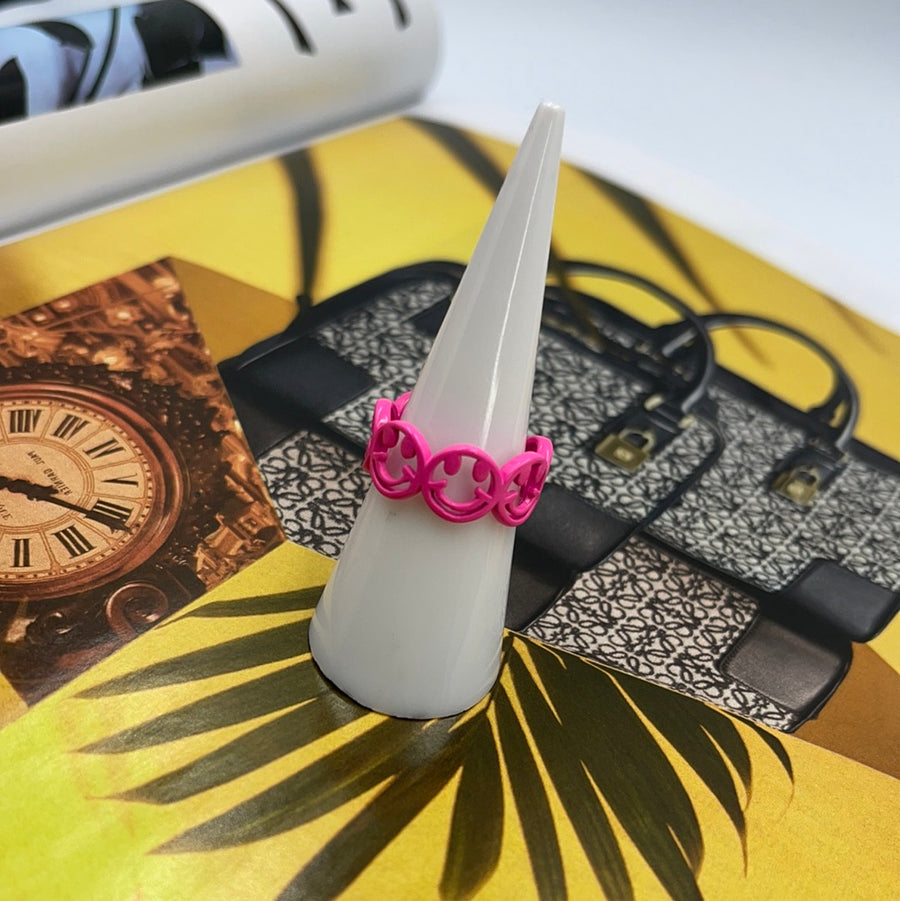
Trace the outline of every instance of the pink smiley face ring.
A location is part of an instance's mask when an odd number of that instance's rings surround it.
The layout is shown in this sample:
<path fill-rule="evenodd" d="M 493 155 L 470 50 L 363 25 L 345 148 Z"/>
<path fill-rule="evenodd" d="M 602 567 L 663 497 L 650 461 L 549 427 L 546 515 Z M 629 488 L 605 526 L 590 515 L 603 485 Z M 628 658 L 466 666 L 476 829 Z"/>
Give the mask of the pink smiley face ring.
<path fill-rule="evenodd" d="M 485 450 L 471 445 L 454 445 L 432 454 L 425 437 L 401 416 L 411 395 L 406 394 L 394 401 L 380 399 L 375 406 L 371 434 L 363 465 L 370 474 L 377 490 L 386 497 L 396 499 L 410 497 L 420 492 L 429 508 L 442 519 L 459 523 L 470 522 L 490 513 L 501 523 L 515 528 L 530 516 L 539 498 L 548 473 L 552 456 L 552 444 L 546 437 L 534 436 L 527 438 L 525 450 L 500 467 Z"/>

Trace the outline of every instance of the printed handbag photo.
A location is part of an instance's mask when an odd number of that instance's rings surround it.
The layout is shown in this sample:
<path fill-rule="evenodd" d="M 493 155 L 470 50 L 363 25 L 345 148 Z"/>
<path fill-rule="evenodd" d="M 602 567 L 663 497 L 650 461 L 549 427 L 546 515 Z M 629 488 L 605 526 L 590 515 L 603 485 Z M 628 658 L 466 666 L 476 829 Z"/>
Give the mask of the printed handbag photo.
<path fill-rule="evenodd" d="M 635 536 L 600 564 L 579 575 L 571 587 L 523 631 L 529 636 L 716 705 L 780 731 L 791 731 L 815 715 L 841 682 L 850 665 L 852 653 L 849 641 L 797 627 L 766 615 L 760 602 L 640 536 Z"/>
<path fill-rule="evenodd" d="M 827 401 L 808 411 L 800 411 L 718 366 L 710 382 L 709 395 L 716 403 L 726 446 L 712 466 L 646 528 L 648 534 L 676 552 L 728 580 L 766 604 L 805 621 L 811 617 L 835 633 L 862 642 L 875 636 L 897 612 L 900 594 L 900 465 L 852 438 L 860 407 L 858 392 L 836 358 L 812 339 L 780 323 L 748 315 L 716 314 L 703 319 L 708 330 L 745 327 L 780 333 L 816 352 L 832 371 L 833 389 Z M 660 330 L 660 347 L 664 353 L 678 355 L 692 339 L 691 332 L 667 326 Z"/>
<path fill-rule="evenodd" d="M 714 369 L 711 345 L 697 318 L 681 301 L 631 275 L 597 267 L 598 275 L 634 281 L 650 295 L 677 310 L 680 322 L 695 323 L 691 375 L 682 378 L 671 362 L 636 350 L 650 341 L 650 328 L 583 294 L 570 301 L 561 290 L 547 287 L 547 324 L 542 328 L 538 349 L 530 429 L 550 438 L 554 446 L 554 464 L 535 514 L 517 531 L 517 581 L 521 582 L 512 620 L 520 626 L 546 608 L 575 574 L 597 564 L 643 524 L 650 521 L 702 473 L 722 448 L 718 425 L 704 408 L 701 387 Z M 382 397 L 394 399 L 412 389 L 464 268 L 450 263 L 428 263 L 396 270 L 304 310 L 282 334 L 262 342 L 222 365 L 222 373 L 258 453 L 271 446 L 280 429 L 271 423 L 282 420 L 281 437 L 310 426 L 362 452 L 368 440 L 375 401 Z M 635 472 L 613 465 L 594 451 L 601 437 L 613 442 L 612 455 L 641 458 L 625 440 L 634 434 L 651 435 L 656 453 Z M 595 351 L 580 337 L 579 308 L 588 307 L 605 347 Z M 268 433 L 252 425 L 262 406 L 269 408 Z"/>
<path fill-rule="evenodd" d="M 827 637 L 812 637 L 763 615 L 758 602 L 636 536 L 599 564 L 580 574 L 550 607 L 523 631 L 531 637 L 677 690 L 782 731 L 792 730 L 814 714 L 837 686 L 850 664 L 850 643 Z M 312 430 L 300 429 L 260 455 L 258 463 L 292 540 L 333 558 L 338 557 L 371 482 L 361 466 L 361 455 Z M 510 613 L 515 615 L 517 601 L 528 586 L 528 574 L 517 561 L 510 587 Z"/>
<path fill-rule="evenodd" d="M 554 471 L 533 519 L 518 532 L 506 625 L 521 629 L 534 619 L 529 634 L 716 704 L 779 729 L 793 729 L 815 712 L 834 690 L 850 663 L 850 642 L 812 636 L 765 616 L 758 602 L 639 538 L 623 543 L 642 521 L 649 522 L 715 459 L 722 446 L 703 393 L 714 372 L 711 358 L 692 345 L 688 367 L 655 351 L 659 332 L 590 296 L 578 295 L 579 310 L 561 290 L 548 287 L 531 427 L 552 436 L 556 447 Z M 223 374 L 290 539 L 336 558 L 370 483 L 360 465 L 374 399 L 410 390 L 463 267 L 427 263 L 383 276 L 303 312 L 285 332 L 257 345 L 222 366 Z M 690 433 L 698 421 L 715 437 L 705 453 L 695 454 L 687 480 L 664 484 L 660 503 L 634 508 L 629 522 L 626 501 L 656 479 L 671 477 L 679 428 Z M 617 652 L 598 631 L 604 609 L 627 619 L 628 646 Z M 629 470 L 606 459 L 597 449 L 609 451 L 611 435 L 625 452 L 633 445 L 642 464 Z M 677 412 L 650 418 L 646 400 L 663 396 Z M 628 581 L 638 557 L 646 561 L 642 569 L 667 574 L 655 580 Z M 705 337 L 691 311 L 669 327 Z M 582 340 L 585 309 L 600 337 Z M 551 411 L 562 406 L 585 421 L 563 422 Z M 571 264 L 614 279 L 621 274 L 592 264 Z M 613 409 L 599 408 L 594 393 L 618 400 Z M 654 286 L 623 274 L 651 295 L 665 294 Z M 631 484 L 633 494 L 615 493 L 613 487 Z M 655 453 L 640 454 L 642 438 Z M 597 498 L 615 508 L 597 509 Z M 644 479 L 630 481 L 646 465 Z"/>

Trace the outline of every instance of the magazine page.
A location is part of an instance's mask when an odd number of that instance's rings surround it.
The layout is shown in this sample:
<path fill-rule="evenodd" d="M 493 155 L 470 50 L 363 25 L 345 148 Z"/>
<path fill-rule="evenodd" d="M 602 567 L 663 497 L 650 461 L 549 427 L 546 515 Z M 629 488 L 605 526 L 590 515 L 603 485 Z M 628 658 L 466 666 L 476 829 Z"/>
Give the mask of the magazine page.
<path fill-rule="evenodd" d="M 556 456 L 534 520 L 519 528 L 501 678 L 485 701 L 458 717 L 424 721 L 383 718 L 356 705 L 321 677 L 307 649 L 309 619 L 369 485 L 361 463 L 375 400 L 409 391 L 490 209 L 515 148 L 436 120 L 396 119 L 207 178 L 0 248 L 0 346 L 67 370 L 93 362 L 114 365 L 119 343 L 91 327 L 54 342 L 24 311 L 68 316 L 74 298 L 95 298 L 162 266 L 178 284 L 222 378 L 288 540 L 154 623 L 35 704 L 5 675 L 0 755 L 9 776 L 6 846 L 16 847 L 17 832 L 41 837 L 0 863 L 0 873 L 25 897 L 113 898 L 144 892 L 157 897 L 539 897 L 757 897 L 886 896 L 895 880 L 894 833 L 900 771 L 900 634 L 898 630 L 900 430 L 893 412 L 900 338 L 649 199 L 569 164 L 560 173 L 530 431 L 552 438 Z M 0 492 L 12 518 L 0 521 L 0 573 L 5 573 L 0 671 L 28 644 L 28 625 L 67 599 L 32 591 L 57 577 L 50 566 L 33 581 L 28 526 L 68 566 L 69 547 L 95 561 L 70 525 L 44 527 L 55 514 L 33 486 L 57 487 L 26 452 Z M 70 427 L 34 415 L 39 399 L 18 393 L 0 417 L 7 445 L 35 443 L 95 464 L 97 442 L 62 446 Z M 667 435 L 630 425 L 659 396 L 691 405 Z M 111 580 L 100 565 L 86 567 L 100 596 Z M 108 516 L 127 503 L 121 493 L 99 498 Z M 64 633 L 51 645 L 60 658 L 76 636 Z M 13 371 L 8 381 L 21 392 L 32 382 Z M 49 850 L 62 867 L 38 866 Z"/>
<path fill-rule="evenodd" d="M 124 6 L 87 0 L 0 3 L 0 240 L 254 157 L 298 145 L 314 137 L 409 106 L 424 91 L 434 73 L 438 56 L 438 28 L 432 0 L 355 0 L 351 3 L 304 0 L 161 0 Z"/>

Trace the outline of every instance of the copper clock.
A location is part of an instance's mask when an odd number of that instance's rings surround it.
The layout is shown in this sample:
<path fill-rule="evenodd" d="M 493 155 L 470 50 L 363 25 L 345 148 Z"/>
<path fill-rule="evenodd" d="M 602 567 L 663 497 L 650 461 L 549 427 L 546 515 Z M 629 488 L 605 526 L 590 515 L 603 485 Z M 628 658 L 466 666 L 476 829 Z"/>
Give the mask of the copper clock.
<path fill-rule="evenodd" d="M 26 701 L 33 702 L 284 540 L 281 527 L 209 352 L 185 304 L 170 264 L 163 260 L 0 321 L 0 672 Z"/>
<path fill-rule="evenodd" d="M 135 568 L 158 550 L 172 530 L 182 503 L 185 483 L 174 451 L 149 421 L 116 398 L 76 386 L 45 383 L 0 386 L 0 597 L 20 597 L 24 583 L 30 586 L 29 596 L 35 599 L 66 595 Z"/>

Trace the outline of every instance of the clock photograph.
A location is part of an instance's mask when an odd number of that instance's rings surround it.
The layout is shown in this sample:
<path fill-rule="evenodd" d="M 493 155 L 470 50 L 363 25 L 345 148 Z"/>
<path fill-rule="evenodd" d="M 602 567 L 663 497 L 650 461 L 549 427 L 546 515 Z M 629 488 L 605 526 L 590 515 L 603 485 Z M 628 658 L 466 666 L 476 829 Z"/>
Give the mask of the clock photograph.
<path fill-rule="evenodd" d="M 171 267 L 159 262 L 0 321 L 0 671 L 24 701 L 31 704 L 269 550 L 282 539 L 281 529 L 204 343 L 181 296 Z"/>

